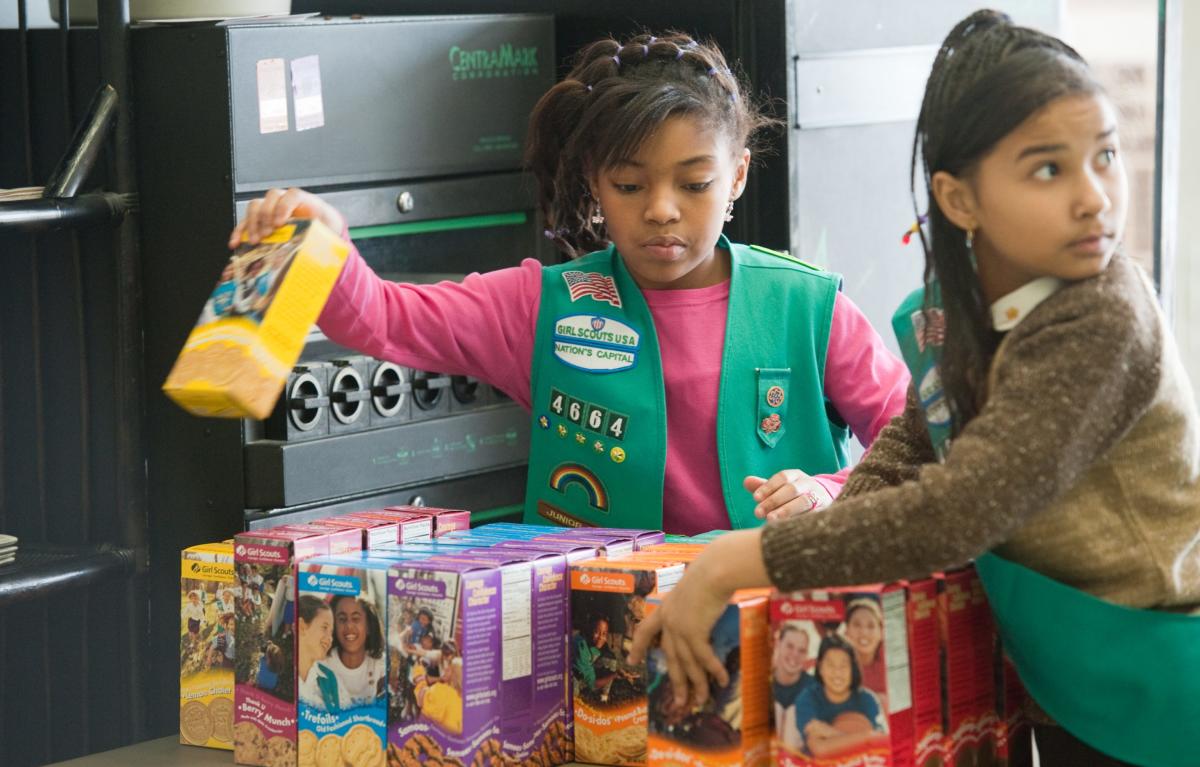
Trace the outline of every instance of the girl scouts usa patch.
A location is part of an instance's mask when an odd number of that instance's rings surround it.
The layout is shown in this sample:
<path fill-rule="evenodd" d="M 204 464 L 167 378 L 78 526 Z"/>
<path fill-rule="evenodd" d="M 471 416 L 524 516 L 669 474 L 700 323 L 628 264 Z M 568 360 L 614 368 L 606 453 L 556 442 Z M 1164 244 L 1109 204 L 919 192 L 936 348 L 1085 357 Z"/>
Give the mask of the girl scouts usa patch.
<path fill-rule="evenodd" d="M 565 316 L 555 321 L 553 339 L 555 357 L 570 367 L 590 372 L 607 373 L 623 371 L 636 366 L 641 334 L 633 327 L 616 319 L 595 315 L 580 314 Z"/>

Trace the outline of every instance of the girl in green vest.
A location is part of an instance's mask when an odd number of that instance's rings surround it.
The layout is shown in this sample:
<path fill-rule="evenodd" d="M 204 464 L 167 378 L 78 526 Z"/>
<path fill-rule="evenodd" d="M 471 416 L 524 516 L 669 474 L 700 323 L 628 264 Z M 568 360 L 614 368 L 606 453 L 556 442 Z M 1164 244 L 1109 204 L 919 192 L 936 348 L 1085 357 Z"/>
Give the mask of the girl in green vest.
<path fill-rule="evenodd" d="M 1146 274 L 1120 251 L 1128 194 L 1113 105 L 1075 50 L 1053 37 L 1015 25 L 1000 13 L 981 10 L 959 23 L 947 38 L 933 64 L 916 130 L 913 165 L 927 191 L 926 282 L 893 320 L 915 383 L 903 415 L 886 428 L 829 510 L 721 537 L 707 548 L 636 636 L 634 659 L 660 631 L 678 693 L 706 697 L 705 672 L 725 678 L 706 637 L 733 590 L 772 584 L 783 590 L 918 578 L 974 558 L 1008 652 L 1040 710 L 1034 727 L 1043 765 L 1135 764 L 1168 767 L 1196 764 L 1194 735 L 1186 723 L 1200 720 L 1200 618 L 1189 614 L 1200 602 L 1200 418 L 1174 343 Z"/>
<path fill-rule="evenodd" d="M 772 121 L 758 108 L 716 47 L 673 34 L 598 41 L 581 50 L 573 70 L 541 98 L 531 117 L 527 154 L 549 236 L 571 260 L 551 268 L 527 258 L 520 266 L 435 285 L 397 284 L 380 280 L 357 254 L 352 254 L 318 322 L 328 338 L 373 356 L 420 369 L 475 376 L 502 389 L 531 412 L 532 429 L 525 519 L 542 523 L 661 529 L 684 534 L 761 525 L 764 520 L 829 504 L 848 473 L 847 436 L 852 431 L 865 446 L 902 407 L 909 374 L 840 289 L 840 278 L 767 249 L 731 243 L 721 232 L 745 186 L 753 148 Z M 316 217 L 344 232 L 343 216 L 316 196 L 297 189 L 272 191 L 252 202 L 229 242 L 256 241 L 290 216 Z"/>

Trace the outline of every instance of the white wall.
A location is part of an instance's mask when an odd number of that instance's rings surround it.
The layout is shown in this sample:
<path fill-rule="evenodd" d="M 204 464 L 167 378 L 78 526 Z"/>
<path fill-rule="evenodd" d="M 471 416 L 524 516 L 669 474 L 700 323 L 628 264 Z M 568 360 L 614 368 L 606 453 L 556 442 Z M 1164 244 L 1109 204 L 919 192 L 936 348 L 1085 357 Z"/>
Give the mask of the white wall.
<path fill-rule="evenodd" d="M 49 3 L 57 0 L 26 0 L 28 17 L 28 23 L 31 28 L 38 27 L 50 27 L 55 26 L 51 20 Z M 0 0 L 0 28 L 18 28 L 18 0 Z"/>
<path fill-rule="evenodd" d="M 1176 337 L 1200 405 L 1200 341 L 1200 233 L 1194 228 L 1200 209 L 1200 87 L 1196 87 L 1200 80 L 1200 4 L 1182 1 L 1182 47 L 1180 105 L 1179 195 L 1177 220 L 1164 222 L 1164 227 L 1173 227 L 1176 233 L 1177 250 L 1175 280 L 1175 308 L 1174 315 Z"/>

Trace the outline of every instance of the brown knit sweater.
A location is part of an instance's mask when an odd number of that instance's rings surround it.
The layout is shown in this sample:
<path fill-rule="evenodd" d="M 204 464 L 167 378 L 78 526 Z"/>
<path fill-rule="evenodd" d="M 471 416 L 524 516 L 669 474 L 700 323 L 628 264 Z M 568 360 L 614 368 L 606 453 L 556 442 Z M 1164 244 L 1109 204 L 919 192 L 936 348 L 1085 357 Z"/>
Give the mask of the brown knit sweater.
<path fill-rule="evenodd" d="M 828 510 L 767 525 L 762 543 L 766 567 L 775 585 L 783 590 L 838 584 L 855 584 L 919 577 L 960 564 L 988 550 L 1112 602 L 1131 606 L 1179 608 L 1200 603 L 1200 422 L 1187 378 L 1152 290 L 1140 268 L 1119 255 L 1102 275 L 1067 285 L 1033 309 L 1004 339 L 992 365 L 987 403 L 957 437 L 944 463 L 936 463 L 923 418 L 910 390 L 907 409 L 887 426 L 851 475 L 840 498 Z"/>

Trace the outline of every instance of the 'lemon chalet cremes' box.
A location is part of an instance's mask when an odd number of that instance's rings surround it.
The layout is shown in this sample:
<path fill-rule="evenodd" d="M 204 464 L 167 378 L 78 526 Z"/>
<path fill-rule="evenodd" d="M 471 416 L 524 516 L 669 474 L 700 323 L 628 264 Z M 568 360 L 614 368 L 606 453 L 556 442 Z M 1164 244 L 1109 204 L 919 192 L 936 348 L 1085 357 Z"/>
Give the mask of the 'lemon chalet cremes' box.
<path fill-rule="evenodd" d="M 187 411 L 204 416 L 265 418 L 270 414 L 292 368 L 301 353 L 307 333 L 319 315 L 348 255 L 349 245 L 316 220 L 294 220 L 278 229 L 256 245 L 241 244 L 231 257 L 164 384 L 163 391 Z"/>
<path fill-rule="evenodd" d="M 235 581 L 232 542 L 197 545 L 183 550 L 181 556 L 180 709 L 180 743 L 229 750 L 233 749 L 234 635 L 236 599 L 240 591 Z"/>

